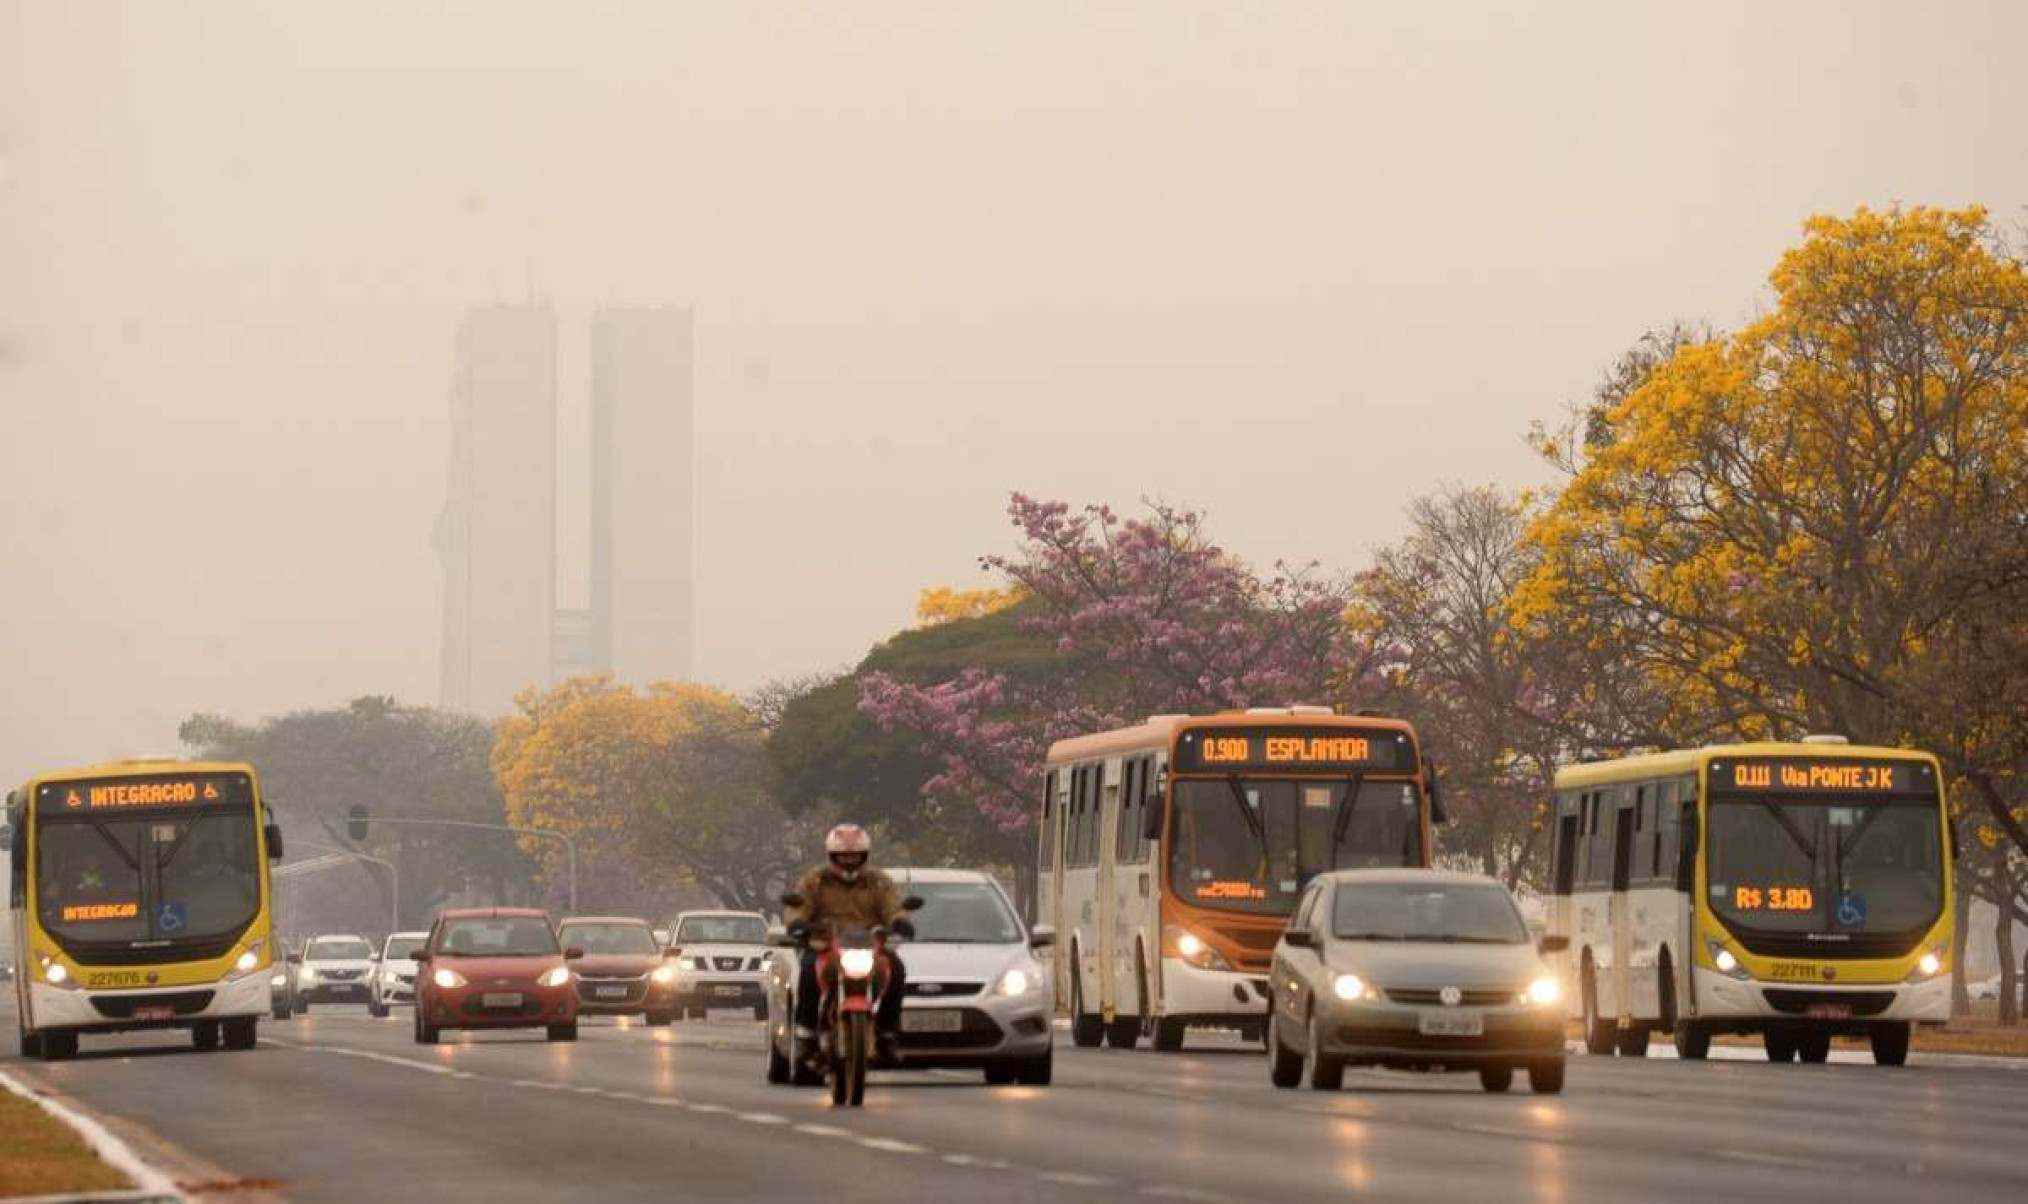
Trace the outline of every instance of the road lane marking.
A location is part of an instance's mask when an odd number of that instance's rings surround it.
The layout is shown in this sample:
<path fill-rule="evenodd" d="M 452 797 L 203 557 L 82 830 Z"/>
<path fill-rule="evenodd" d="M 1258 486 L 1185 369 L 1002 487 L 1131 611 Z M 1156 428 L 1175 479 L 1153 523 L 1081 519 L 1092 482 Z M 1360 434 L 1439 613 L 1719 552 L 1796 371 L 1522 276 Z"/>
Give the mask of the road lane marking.
<path fill-rule="evenodd" d="M 1039 1177 L 1043 1180 L 1072 1186 L 1095 1187 L 1109 1186 L 1117 1182 L 1112 1178 L 1075 1172 L 1057 1171 L 1040 1172 Z"/>
<path fill-rule="evenodd" d="M 851 1131 L 833 1126 L 811 1123 L 802 1123 L 794 1126 L 795 1131 L 815 1137 L 852 1139 L 856 1137 Z"/>
<path fill-rule="evenodd" d="M 929 1149 L 917 1144 L 890 1138 L 872 1137 L 860 1137 L 857 1143 L 864 1147 L 884 1152 L 915 1155 L 930 1153 Z"/>
<path fill-rule="evenodd" d="M 775 1114 L 763 1112 L 742 1112 L 735 1114 L 737 1119 L 754 1124 L 771 1125 L 785 1125 L 789 1123 L 788 1118 Z"/>

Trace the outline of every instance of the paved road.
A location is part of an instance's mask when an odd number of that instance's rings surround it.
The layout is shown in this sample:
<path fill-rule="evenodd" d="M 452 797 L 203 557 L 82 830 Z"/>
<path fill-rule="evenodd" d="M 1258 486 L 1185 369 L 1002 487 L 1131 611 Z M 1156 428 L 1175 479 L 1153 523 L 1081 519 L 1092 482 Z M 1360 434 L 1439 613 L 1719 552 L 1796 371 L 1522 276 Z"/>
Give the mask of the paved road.
<path fill-rule="evenodd" d="M 864 1110 L 833 1109 L 821 1091 L 769 1087 L 761 1081 L 758 1026 L 732 1017 L 656 1030 L 590 1022 L 572 1046 L 501 1033 L 430 1049 L 413 1045 L 403 1015 L 376 1022 L 357 1009 L 325 1008 L 292 1022 L 265 1024 L 259 1051 L 195 1053 L 174 1033 L 90 1041 L 78 1060 L 50 1065 L 0 1057 L 0 1068 L 44 1082 L 99 1111 L 131 1119 L 193 1155 L 248 1177 L 280 1179 L 292 1200 L 576 1200 L 1117 1201 L 1129 1198 L 1243 1202 L 1340 1199 L 1353 1192 L 1387 1198 L 1514 1200 L 2022 1200 L 2028 1184 L 2021 1150 L 2028 1072 L 1999 1068 L 1880 1068 L 1573 1058 L 1566 1094 L 1485 1096 L 1474 1077 L 1352 1072 L 1342 1093 L 1279 1092 L 1268 1087 L 1261 1055 L 1216 1038 L 1178 1055 L 1059 1049 L 1055 1086 L 990 1088 L 958 1072 L 876 1074 Z M 0 1003 L 0 1032 L 14 1028 L 11 1004 Z"/>

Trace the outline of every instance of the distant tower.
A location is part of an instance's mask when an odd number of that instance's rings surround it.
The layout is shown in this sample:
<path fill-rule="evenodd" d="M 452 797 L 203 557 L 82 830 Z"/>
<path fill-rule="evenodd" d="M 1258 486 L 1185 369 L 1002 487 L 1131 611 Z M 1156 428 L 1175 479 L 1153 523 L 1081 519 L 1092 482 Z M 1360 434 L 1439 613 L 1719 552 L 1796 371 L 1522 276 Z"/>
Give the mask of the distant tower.
<path fill-rule="evenodd" d="M 450 402 L 452 423 L 447 500 L 433 540 L 445 573 L 439 697 L 444 706 L 490 714 L 505 713 L 521 689 L 550 685 L 556 585 L 556 319 L 549 306 L 494 306 L 469 312 L 458 327 Z"/>
<path fill-rule="evenodd" d="M 609 667 L 620 679 L 635 682 L 691 677 L 695 604 L 694 541 L 693 329 L 690 310 L 670 307 L 612 307 L 594 313 L 591 329 L 591 659 Z"/>

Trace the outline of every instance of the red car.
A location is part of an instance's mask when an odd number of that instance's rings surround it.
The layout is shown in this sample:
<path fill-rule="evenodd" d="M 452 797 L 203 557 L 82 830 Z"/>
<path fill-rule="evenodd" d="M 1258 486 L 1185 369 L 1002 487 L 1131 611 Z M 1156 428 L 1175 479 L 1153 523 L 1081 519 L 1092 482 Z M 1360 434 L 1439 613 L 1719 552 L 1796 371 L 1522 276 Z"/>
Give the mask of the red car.
<path fill-rule="evenodd" d="M 576 1039 L 578 1003 L 569 962 L 584 956 L 581 948 L 562 949 L 547 914 L 535 908 L 448 909 L 437 916 L 424 947 L 414 955 L 419 967 L 415 1013 L 415 1041 L 434 1045 L 441 1030 L 545 1027 L 552 1042 Z"/>

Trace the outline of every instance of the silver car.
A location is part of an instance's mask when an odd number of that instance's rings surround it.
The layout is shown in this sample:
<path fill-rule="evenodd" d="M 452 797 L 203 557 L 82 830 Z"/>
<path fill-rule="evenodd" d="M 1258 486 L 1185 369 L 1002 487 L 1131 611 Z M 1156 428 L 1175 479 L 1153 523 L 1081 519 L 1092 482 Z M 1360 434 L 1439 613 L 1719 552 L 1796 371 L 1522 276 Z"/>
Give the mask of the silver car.
<path fill-rule="evenodd" d="M 1299 900 L 1273 958 L 1268 1040 L 1271 1081 L 1279 1088 L 1339 1089 L 1347 1065 L 1372 1065 L 1423 1070 L 1476 1070 L 1486 1091 L 1507 1091 L 1516 1068 L 1526 1068 L 1532 1088 L 1539 1093 L 1561 1092 L 1566 1068 L 1560 982 L 1541 957 L 1562 938 L 1546 938 L 1538 949 L 1508 891 L 1496 881 L 1479 875 L 1412 869 L 1338 871 L 1316 877 Z"/>
<path fill-rule="evenodd" d="M 903 1067 L 978 1067 L 989 1084 L 1048 1085 L 1053 1068 L 1052 988 L 1047 968 L 1032 955 L 1055 940 L 1049 928 L 1028 931 L 1004 891 L 990 875 L 976 871 L 937 869 L 889 870 L 905 894 L 919 897 L 924 905 L 909 916 L 916 935 L 893 945 L 907 973 L 898 1041 Z M 768 1076 L 771 1082 L 788 1082 L 801 1059 L 791 1021 L 798 964 L 795 949 L 777 949 L 768 977 Z M 772 944 L 785 940 L 779 929 L 769 933 Z"/>

